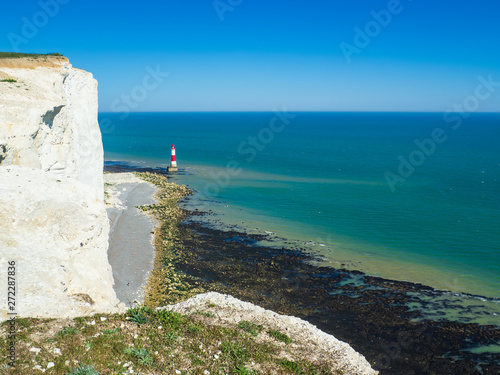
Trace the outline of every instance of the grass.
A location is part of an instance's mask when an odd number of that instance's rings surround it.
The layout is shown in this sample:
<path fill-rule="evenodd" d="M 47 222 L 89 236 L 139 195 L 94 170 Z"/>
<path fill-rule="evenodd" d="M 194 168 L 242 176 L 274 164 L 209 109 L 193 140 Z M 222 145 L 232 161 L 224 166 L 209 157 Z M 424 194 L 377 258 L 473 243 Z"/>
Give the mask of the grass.
<path fill-rule="evenodd" d="M 6 52 L 0 52 L 0 58 L 23 58 L 27 57 L 32 58 L 46 57 L 51 56 L 55 56 L 59 57 L 63 56 L 63 55 L 59 53 L 39 54 L 18 53 Z"/>
<path fill-rule="evenodd" d="M 16 374 L 29 375 L 42 373 L 34 367 L 38 365 L 48 374 L 82 375 L 89 374 L 123 374 L 132 368 L 135 374 L 175 374 L 177 370 L 187 374 L 203 374 L 206 370 L 213 374 L 233 374 L 304 373 L 331 374 L 328 366 L 312 363 L 288 351 L 284 359 L 283 348 L 276 343 L 257 338 L 235 324 L 214 325 L 212 318 L 198 314 L 184 315 L 177 313 L 140 306 L 121 314 L 97 315 L 66 320 L 30 319 L 19 319 L 16 347 L 16 368 L 9 368 L 5 356 L 0 357 L 0 367 L 2 374 Z M 7 333 L 9 326 L 5 321 L 0 328 L 0 351 L 6 353 L 8 349 Z M 47 370 L 48 362 L 54 362 L 55 366 Z M 41 349 L 37 353 L 29 350 L 33 348 Z M 138 315 L 141 323 L 136 323 Z"/>
<path fill-rule="evenodd" d="M 282 360 L 281 363 L 282 366 L 286 369 L 293 373 L 300 373 L 301 371 L 301 366 L 297 363 L 293 361 L 286 360 Z"/>
<path fill-rule="evenodd" d="M 262 325 L 258 325 L 254 323 L 247 321 L 240 321 L 238 325 L 239 328 L 249 333 L 254 336 L 258 336 L 258 334 L 262 331 L 264 327 Z"/>
<path fill-rule="evenodd" d="M 198 312 L 195 312 L 195 314 L 207 317 L 214 318 L 216 317 L 213 313 L 200 311 L 196 311 Z"/>
<path fill-rule="evenodd" d="M 230 341 L 232 342 L 226 342 L 222 343 L 221 348 L 222 353 L 226 354 L 232 360 L 237 364 L 243 364 L 249 360 L 249 352 L 247 348 L 238 343 Z"/>
<path fill-rule="evenodd" d="M 11 83 L 15 83 L 18 81 L 14 79 L 3 79 L 1 80 L 0 81 L 0 82 Z"/>
<path fill-rule="evenodd" d="M 147 317 L 147 313 L 151 311 L 149 308 L 142 306 L 134 308 L 133 308 L 129 310 L 130 316 L 130 320 L 138 324 L 143 324 L 147 323 L 148 319 Z"/>
<path fill-rule="evenodd" d="M 244 366 L 235 366 L 237 367 L 233 370 L 233 374 L 246 375 L 251 375 L 258 374 L 258 372 L 254 370 L 250 370 L 248 369 Z"/>
<path fill-rule="evenodd" d="M 140 363 L 144 365 L 152 365 L 153 363 L 153 359 L 151 355 L 148 350 L 144 348 L 140 349 L 137 349 L 133 347 L 132 347 L 124 349 L 124 353 L 129 355 L 139 360 L 139 364 Z"/>
<path fill-rule="evenodd" d="M 110 335 L 118 333 L 121 331 L 121 328 L 115 328 L 113 329 L 107 329 L 103 331 L 103 334 L 108 335 Z"/>
<path fill-rule="evenodd" d="M 270 329 L 269 331 L 268 329 L 268 334 L 272 337 L 278 341 L 284 342 L 285 344 L 289 344 L 292 342 L 291 338 L 287 335 L 279 331 Z"/>
<path fill-rule="evenodd" d="M 99 371 L 98 373 L 92 366 L 79 366 L 76 368 L 72 369 L 70 373 L 66 374 L 69 375 L 99 375 Z"/>
<path fill-rule="evenodd" d="M 66 336 L 78 333 L 78 330 L 72 327 L 64 327 L 64 328 L 56 334 L 61 337 L 66 337 Z"/>

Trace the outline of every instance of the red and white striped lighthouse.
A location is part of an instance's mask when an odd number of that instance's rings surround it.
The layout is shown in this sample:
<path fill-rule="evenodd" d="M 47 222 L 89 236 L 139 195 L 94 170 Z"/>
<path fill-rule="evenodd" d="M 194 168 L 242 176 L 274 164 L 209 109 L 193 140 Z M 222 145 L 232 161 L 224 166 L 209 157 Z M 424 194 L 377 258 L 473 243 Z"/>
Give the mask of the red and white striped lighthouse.
<path fill-rule="evenodd" d="M 176 172 L 178 171 L 176 159 L 175 147 L 173 143 L 171 149 L 171 162 L 170 166 L 166 169 L 170 172 Z"/>

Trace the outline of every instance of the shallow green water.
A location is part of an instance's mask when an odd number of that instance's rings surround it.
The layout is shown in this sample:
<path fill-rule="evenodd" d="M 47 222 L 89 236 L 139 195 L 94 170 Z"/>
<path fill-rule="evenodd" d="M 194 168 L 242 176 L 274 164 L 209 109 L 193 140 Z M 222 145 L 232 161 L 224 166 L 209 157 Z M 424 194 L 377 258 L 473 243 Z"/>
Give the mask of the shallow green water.
<path fill-rule="evenodd" d="M 191 205 L 215 211 L 217 219 L 226 224 L 236 224 L 247 230 L 274 232 L 326 256 L 333 265 L 345 264 L 380 276 L 424 283 L 442 289 L 500 298 L 500 154 L 497 143 L 500 138 L 499 115 L 477 114 L 464 121 L 460 129 L 454 130 L 443 119 L 441 114 L 327 113 L 300 113 L 281 124 L 273 113 L 171 113 L 167 114 L 131 114 L 123 121 L 115 114 L 101 114 L 101 119 L 112 119 L 113 129 L 103 134 L 106 160 L 127 160 L 150 166 L 166 166 L 169 162 L 171 144 L 175 142 L 180 172 L 175 179 L 199 191 Z M 419 149 L 417 143 L 429 138 L 439 127 L 447 140 L 435 145 L 433 152 L 423 158 L 413 172 L 391 190 L 385 175 L 388 170 L 397 175 L 400 155 L 406 160 Z"/>

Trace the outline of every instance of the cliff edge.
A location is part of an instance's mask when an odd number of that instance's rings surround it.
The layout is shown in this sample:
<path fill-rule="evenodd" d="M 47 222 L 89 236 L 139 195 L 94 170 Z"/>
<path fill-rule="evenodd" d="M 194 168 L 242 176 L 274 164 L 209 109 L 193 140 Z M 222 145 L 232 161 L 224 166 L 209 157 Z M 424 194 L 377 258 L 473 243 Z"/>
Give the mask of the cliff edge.
<path fill-rule="evenodd" d="M 6 319 L 9 296 L 15 303 L 15 311 L 20 316 L 43 317 L 66 317 L 83 315 L 95 312 L 115 312 L 119 303 L 113 290 L 113 278 L 107 256 L 109 227 L 104 201 L 103 164 L 103 148 L 97 117 L 97 82 L 90 73 L 72 67 L 65 57 L 29 57 L 0 59 L 0 278 L 7 280 L 8 262 L 15 262 L 15 277 L 16 296 L 8 295 L 7 288 L 1 288 L 0 320 Z"/>
<path fill-rule="evenodd" d="M 103 181 L 103 146 L 97 118 L 97 82 L 90 73 L 72 67 L 68 60 L 62 57 L 28 58 L 30 57 L 0 59 L 0 166 L 17 165 L 39 169 L 53 174 L 61 178 L 74 178 L 95 190 L 96 197 L 103 201 L 104 190 Z"/>

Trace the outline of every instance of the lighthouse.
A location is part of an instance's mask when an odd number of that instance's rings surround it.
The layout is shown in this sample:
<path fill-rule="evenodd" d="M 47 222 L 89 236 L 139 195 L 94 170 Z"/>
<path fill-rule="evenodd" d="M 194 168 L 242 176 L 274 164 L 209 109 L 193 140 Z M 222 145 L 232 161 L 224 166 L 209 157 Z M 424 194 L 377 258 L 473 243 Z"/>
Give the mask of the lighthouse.
<path fill-rule="evenodd" d="M 178 170 L 176 160 L 175 148 L 174 144 L 172 144 L 171 151 L 171 162 L 170 166 L 167 169 L 168 172 L 177 172 Z"/>

